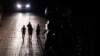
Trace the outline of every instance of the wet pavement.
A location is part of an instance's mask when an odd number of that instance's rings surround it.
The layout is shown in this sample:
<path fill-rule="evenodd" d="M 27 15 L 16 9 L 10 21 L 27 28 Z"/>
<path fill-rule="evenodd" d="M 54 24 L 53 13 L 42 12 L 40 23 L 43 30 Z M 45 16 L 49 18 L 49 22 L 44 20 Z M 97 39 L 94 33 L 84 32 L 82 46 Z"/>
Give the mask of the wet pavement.
<path fill-rule="evenodd" d="M 42 56 L 42 48 L 40 47 L 43 47 L 44 41 L 44 34 L 43 34 L 46 21 L 43 17 L 38 16 L 31 13 L 14 13 L 10 15 L 3 16 L 2 20 L 1 24 L 2 22 L 2 26 L 0 28 L 0 56 Z M 31 39 L 28 34 L 27 27 L 28 22 L 31 22 L 33 29 L 33 34 Z M 36 33 L 36 28 L 37 24 L 40 24 L 41 30 L 40 34 L 39 39 L 37 38 Z M 24 40 L 23 42 L 22 36 L 21 29 L 24 24 L 26 27 L 26 33 L 24 39 Z"/>

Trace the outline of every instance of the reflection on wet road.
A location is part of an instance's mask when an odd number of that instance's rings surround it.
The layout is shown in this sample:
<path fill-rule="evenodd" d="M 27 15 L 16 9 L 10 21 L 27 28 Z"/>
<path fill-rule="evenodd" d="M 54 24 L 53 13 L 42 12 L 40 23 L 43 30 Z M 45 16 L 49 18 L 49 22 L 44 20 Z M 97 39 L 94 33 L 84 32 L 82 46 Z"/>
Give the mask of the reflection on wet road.
<path fill-rule="evenodd" d="M 4 16 L 2 22 L 2 27 L 0 27 L 0 56 L 41 56 L 41 49 L 38 44 L 36 34 L 36 28 L 37 24 L 40 24 L 41 28 L 41 33 L 44 31 L 44 28 L 46 21 L 43 17 L 37 16 L 31 13 L 15 13 L 11 15 Z M 27 29 L 27 26 L 28 22 L 31 22 L 33 29 L 33 33 L 32 37 L 29 37 Z M 24 38 L 24 42 L 23 40 L 22 37 L 21 29 L 24 24 L 26 27 L 26 33 Z M 44 36 L 43 34 L 40 34 L 40 37 L 43 38 Z"/>

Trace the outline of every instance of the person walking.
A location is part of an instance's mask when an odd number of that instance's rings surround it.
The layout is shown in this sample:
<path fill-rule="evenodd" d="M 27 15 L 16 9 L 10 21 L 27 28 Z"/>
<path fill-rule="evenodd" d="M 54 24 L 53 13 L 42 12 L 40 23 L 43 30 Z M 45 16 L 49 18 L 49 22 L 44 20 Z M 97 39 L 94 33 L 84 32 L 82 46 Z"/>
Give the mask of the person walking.
<path fill-rule="evenodd" d="M 38 23 L 36 31 L 37 36 L 41 35 L 40 34 L 40 25 Z"/>
<path fill-rule="evenodd" d="M 29 37 L 31 36 L 32 37 L 33 30 L 31 22 L 28 22 L 30 23 L 26 26 L 28 27 L 28 31 Z"/>
<path fill-rule="evenodd" d="M 24 24 L 21 30 L 22 32 L 22 39 L 24 40 L 25 35 L 26 31 L 25 25 Z"/>

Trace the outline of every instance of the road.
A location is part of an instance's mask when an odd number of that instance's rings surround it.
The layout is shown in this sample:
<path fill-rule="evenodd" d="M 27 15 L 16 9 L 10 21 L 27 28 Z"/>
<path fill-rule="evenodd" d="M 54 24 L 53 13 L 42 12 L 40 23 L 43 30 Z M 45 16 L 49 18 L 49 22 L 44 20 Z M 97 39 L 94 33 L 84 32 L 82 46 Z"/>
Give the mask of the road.
<path fill-rule="evenodd" d="M 14 14 L 4 15 L 2 19 L 2 20 L 1 24 L 2 22 L 2 26 L 0 28 L 0 56 L 40 56 L 42 55 L 42 51 L 39 44 L 38 45 L 38 40 L 36 34 L 36 30 L 35 32 L 37 24 L 40 24 L 41 30 L 40 38 L 42 43 L 43 44 L 44 37 L 43 32 L 45 28 L 46 19 L 45 19 L 42 17 L 35 15 L 32 13 L 12 13 Z M 33 28 L 33 32 L 32 39 L 29 39 L 28 33 L 27 30 L 24 38 L 24 40 L 23 42 L 21 31 L 22 26 L 25 25 L 27 29 L 27 26 L 28 22 L 31 22 Z"/>

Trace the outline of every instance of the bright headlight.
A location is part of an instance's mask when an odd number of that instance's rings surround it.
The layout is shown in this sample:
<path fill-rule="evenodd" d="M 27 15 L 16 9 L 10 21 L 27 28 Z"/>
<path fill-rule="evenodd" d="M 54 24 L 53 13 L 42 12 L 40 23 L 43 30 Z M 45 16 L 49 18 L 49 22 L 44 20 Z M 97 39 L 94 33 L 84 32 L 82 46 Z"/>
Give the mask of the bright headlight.
<path fill-rule="evenodd" d="M 30 8 L 30 4 L 26 4 L 26 8 Z"/>
<path fill-rule="evenodd" d="M 16 5 L 18 9 L 21 9 L 22 7 L 22 5 L 18 3 L 17 5 Z"/>

